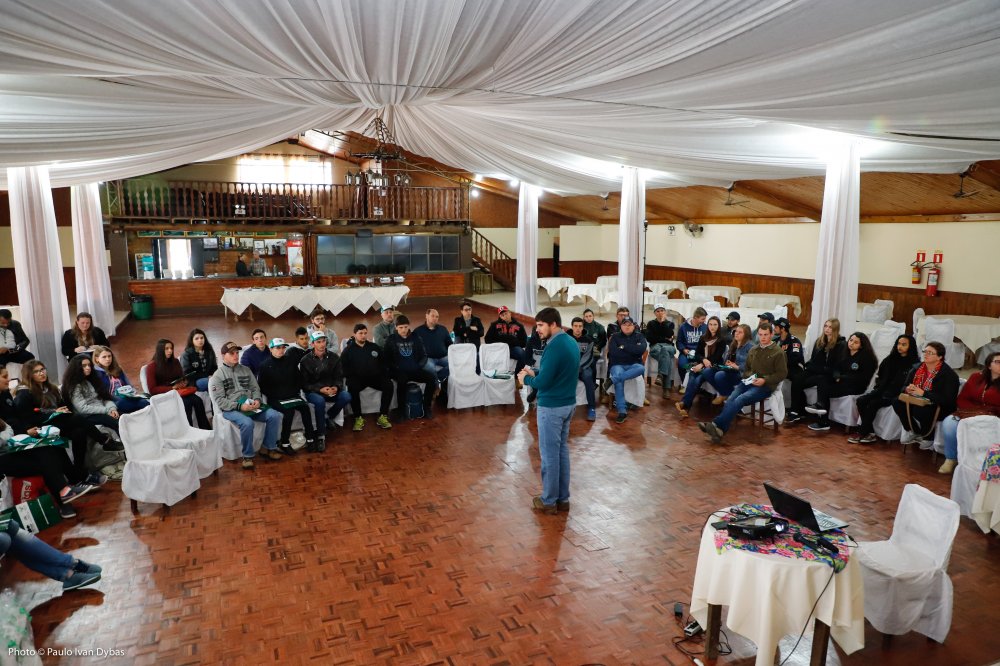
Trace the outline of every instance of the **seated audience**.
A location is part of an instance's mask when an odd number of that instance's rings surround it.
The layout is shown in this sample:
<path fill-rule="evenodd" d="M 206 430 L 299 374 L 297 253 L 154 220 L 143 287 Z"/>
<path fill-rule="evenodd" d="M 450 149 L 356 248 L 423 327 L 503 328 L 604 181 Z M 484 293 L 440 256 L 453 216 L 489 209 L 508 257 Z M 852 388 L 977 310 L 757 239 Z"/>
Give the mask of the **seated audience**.
<path fill-rule="evenodd" d="M 708 331 L 708 327 L 705 323 L 707 316 L 707 311 L 701 307 L 697 307 L 690 319 L 682 323 L 678 330 L 676 346 L 678 357 L 678 368 L 680 380 L 682 381 L 689 367 L 696 364 L 695 354 L 702 336 Z"/>
<path fill-rule="evenodd" d="M 368 340 L 368 329 L 364 323 L 359 323 L 354 326 L 352 343 L 346 346 L 341 360 L 348 391 L 351 397 L 351 406 L 354 417 L 353 431 L 362 431 L 365 423 L 362 412 L 361 401 L 361 394 L 364 389 L 371 388 L 380 392 L 380 402 L 379 415 L 376 422 L 379 427 L 386 429 L 392 428 L 388 415 L 392 398 L 393 385 L 389 377 L 384 351 L 378 346 Z"/>
<path fill-rule="evenodd" d="M 260 365 L 264 361 L 270 358 L 270 352 L 267 345 L 267 336 L 265 330 L 257 328 L 252 333 L 252 344 L 244 350 L 240 359 L 240 363 L 246 367 L 250 368 L 255 378 L 258 376 Z"/>
<path fill-rule="evenodd" d="M 716 370 L 716 365 L 722 364 L 726 347 L 723 336 L 722 325 L 718 317 L 712 316 L 707 320 L 707 331 L 700 339 L 693 356 L 687 356 L 694 363 L 688 367 L 687 384 L 683 399 L 674 405 L 682 417 L 686 417 L 693 404 L 703 382 L 711 380 Z"/>
<path fill-rule="evenodd" d="M 478 317 L 473 315 L 472 304 L 469 302 L 463 302 L 461 306 L 460 315 L 454 319 L 453 330 L 455 338 L 455 343 L 468 343 L 475 344 L 478 350 L 481 340 L 485 333 L 485 328 L 482 322 Z"/>
<path fill-rule="evenodd" d="M 732 340 L 736 331 L 741 324 L 741 314 L 737 311 L 731 311 L 726 317 L 724 321 L 725 325 L 722 332 L 722 336 L 727 347 Z"/>
<path fill-rule="evenodd" d="M 93 325 L 93 319 L 91 313 L 81 312 L 77 316 L 73 327 L 65 332 L 62 338 L 61 345 L 62 352 L 68 361 L 77 354 L 90 352 L 95 345 L 110 346 L 103 330 Z"/>
<path fill-rule="evenodd" d="M 0 365 L 11 363 L 24 363 L 34 358 L 33 354 L 27 351 L 30 341 L 26 335 L 20 322 L 12 319 L 12 312 L 8 309 L 0 309 Z"/>
<path fill-rule="evenodd" d="M 868 444 L 876 442 L 878 438 L 874 433 L 874 422 L 878 413 L 882 408 L 891 406 L 905 387 L 905 380 L 910 370 L 918 361 L 916 343 L 912 336 L 903 334 L 897 337 L 893 350 L 881 363 L 878 369 L 875 384 L 872 390 L 858 397 L 856 401 L 861 423 L 856 434 L 848 438 L 848 442 Z"/>
<path fill-rule="evenodd" d="M 1000 352 L 993 352 L 986 357 L 983 370 L 970 376 L 958 394 L 955 412 L 940 423 L 944 445 L 945 460 L 938 472 L 944 474 L 952 473 L 957 464 L 958 452 L 957 432 L 959 419 L 982 415 L 990 415 L 1000 417 Z"/>
<path fill-rule="evenodd" d="M 592 309 L 588 308 L 584 310 L 582 315 L 584 323 L 584 332 L 594 343 L 594 356 L 600 356 L 607 344 L 607 334 L 606 330 L 600 323 L 595 320 L 595 316 Z"/>
<path fill-rule="evenodd" d="M 261 391 L 252 370 L 239 363 L 240 346 L 230 340 L 221 349 L 222 363 L 209 381 L 209 392 L 214 402 L 222 412 L 223 417 L 237 426 L 240 432 L 242 455 L 242 468 L 246 470 L 254 469 L 254 422 L 264 422 L 265 430 L 261 454 L 265 460 L 279 460 L 283 457 L 277 450 L 277 441 L 282 415 L 263 404 Z"/>
<path fill-rule="evenodd" d="M 391 375 L 396 382 L 397 402 L 401 415 L 401 420 L 407 420 L 406 399 L 409 382 L 424 383 L 423 400 L 424 418 L 433 419 L 431 408 L 437 386 L 437 378 L 425 369 L 426 353 L 420 340 L 410 332 L 408 317 L 400 314 L 396 319 L 396 333 L 390 336 L 386 344 L 385 353 Z"/>
<path fill-rule="evenodd" d="M 372 332 L 372 338 L 375 344 L 384 349 L 385 344 L 389 337 L 395 333 L 395 325 L 396 309 L 391 305 L 382 306 L 381 313 L 381 320 L 374 328 Z"/>
<path fill-rule="evenodd" d="M 768 398 L 786 376 L 785 355 L 777 344 L 772 341 L 773 332 L 770 325 L 763 322 L 758 326 L 757 336 L 758 341 L 748 354 L 746 368 L 742 373 L 744 381 L 737 385 L 726 401 L 721 413 L 712 421 L 699 423 L 699 428 L 708 435 L 713 443 L 719 443 L 736 417 L 745 407 L 762 401 Z"/>
<path fill-rule="evenodd" d="M 504 343 L 508 346 L 510 358 L 516 361 L 515 374 L 519 373 L 526 363 L 525 349 L 527 342 L 526 334 L 523 325 L 513 319 L 511 311 L 505 306 L 500 306 L 498 310 L 498 319 L 492 323 L 487 330 L 484 341 L 488 344 L 495 343 Z"/>
<path fill-rule="evenodd" d="M 816 403 L 805 408 L 807 412 L 821 417 L 814 423 L 809 425 L 810 429 L 816 431 L 827 431 L 831 428 L 828 416 L 831 398 L 846 396 L 859 396 L 867 390 L 878 366 L 877 357 L 867 336 L 860 332 L 854 332 L 847 341 L 847 352 L 841 356 L 833 367 L 832 375 L 819 377 L 816 383 L 817 399 Z"/>
<path fill-rule="evenodd" d="M 671 382 L 671 377 L 676 350 L 674 343 L 675 335 L 674 323 L 667 319 L 665 306 L 657 303 L 654 308 L 654 320 L 647 322 L 645 332 L 645 336 L 650 347 L 648 352 L 657 362 L 657 376 L 655 382 L 661 385 L 664 397 L 669 393 Z"/>
<path fill-rule="evenodd" d="M 758 315 L 758 323 L 763 324 L 765 323 L 772 326 L 772 331 L 774 331 L 774 325 L 776 320 L 773 314 L 769 312 L 765 312 Z M 773 334 L 772 339 L 773 340 L 777 341 Z"/>
<path fill-rule="evenodd" d="M 944 363 L 946 351 L 944 345 L 939 342 L 932 341 L 925 344 L 923 352 L 923 362 L 913 367 L 907 375 L 903 391 L 906 395 L 924 399 L 927 403 L 917 405 L 898 399 L 893 404 L 893 408 L 905 429 L 911 433 L 909 441 L 917 441 L 931 439 L 935 425 L 955 411 L 959 385 L 959 380 L 955 371 Z"/>
<path fill-rule="evenodd" d="M 323 434 L 314 431 L 312 413 L 307 402 L 303 398 L 303 376 L 296 361 L 287 355 L 287 344 L 283 338 L 274 338 L 269 343 L 272 357 L 261 364 L 259 378 L 259 385 L 269 407 L 282 415 L 282 423 L 278 446 L 280 452 L 290 455 L 294 452 L 289 443 L 293 418 L 295 411 L 300 414 L 305 432 L 307 451 L 313 452 L 317 451 L 317 439 L 323 439 Z M 325 405 L 321 404 L 317 413 L 324 410 Z"/>
<path fill-rule="evenodd" d="M 95 583 L 101 579 L 102 570 L 100 566 L 82 561 L 56 549 L 39 539 L 26 529 L 20 527 L 16 521 L 10 520 L 0 534 L 0 556 L 9 554 L 30 569 L 62 583 L 63 592 L 77 589 Z"/>
<path fill-rule="evenodd" d="M 310 336 L 313 347 L 311 352 L 303 356 L 299 363 L 299 370 L 306 399 L 314 408 L 316 425 L 316 452 L 324 452 L 326 448 L 325 435 L 327 429 L 333 427 L 333 421 L 351 400 L 351 395 L 345 388 L 343 366 L 339 355 L 328 348 L 326 335 L 320 331 L 314 331 Z"/>
<path fill-rule="evenodd" d="M 436 375 L 439 381 L 443 384 L 447 381 L 449 375 L 448 358 L 448 348 L 452 343 L 451 336 L 446 328 L 439 324 L 440 315 L 436 309 L 428 309 L 425 313 L 425 323 L 415 328 L 412 333 L 421 340 L 427 357 L 427 369 Z"/>
<path fill-rule="evenodd" d="M 801 420 L 806 404 L 805 389 L 815 386 L 825 378 L 832 376 L 834 368 L 846 351 L 846 340 L 839 334 L 840 328 L 840 323 L 838 319 L 829 319 L 824 323 L 822 333 L 817 340 L 812 351 L 811 356 L 803 371 L 799 373 L 791 383 L 791 406 L 786 415 L 785 423 L 790 424 Z"/>
<path fill-rule="evenodd" d="M 788 370 L 788 379 L 792 380 L 804 370 L 805 362 L 803 350 L 801 341 L 791 333 L 791 326 L 788 319 L 783 317 L 778 319 L 774 323 L 777 343 L 786 354 L 786 363 Z"/>
<path fill-rule="evenodd" d="M 614 386 L 616 407 L 618 414 L 616 422 L 620 424 L 626 420 L 629 408 L 638 410 L 639 406 L 626 403 L 624 383 L 633 378 L 643 376 L 645 371 L 645 362 L 648 351 L 648 344 L 641 332 L 638 331 L 635 322 L 629 317 L 625 317 L 619 322 L 620 330 L 609 337 L 608 348 L 609 377 Z"/>
<path fill-rule="evenodd" d="M 156 345 L 152 362 L 144 367 L 146 382 L 151 395 L 163 394 L 176 389 L 182 399 L 189 422 L 192 426 L 207 430 L 211 429 L 202 399 L 196 395 L 196 386 L 189 386 L 180 362 L 174 356 L 174 347 L 172 341 L 165 339 L 160 339 Z"/>
<path fill-rule="evenodd" d="M 753 346 L 753 335 L 749 325 L 741 324 L 730 331 L 730 337 L 721 363 L 715 364 L 714 371 L 710 371 L 709 381 L 719 394 L 712 402 L 717 405 L 724 403 L 728 397 L 739 383 L 746 368 L 746 361 Z"/>
<path fill-rule="evenodd" d="M 585 331 L 585 320 L 580 317 L 573 317 L 571 324 L 571 334 L 574 340 L 578 344 L 580 352 L 579 379 L 583 384 L 587 401 L 587 420 L 592 421 L 596 420 L 596 405 L 595 362 L 595 343 L 592 337 L 587 335 Z"/>
<path fill-rule="evenodd" d="M 339 354 L 340 346 L 338 337 L 332 329 L 326 326 L 326 317 L 325 313 L 322 309 L 318 309 L 311 315 L 310 323 L 306 328 L 307 333 L 310 335 L 315 332 L 320 331 L 326 335 L 327 343 L 327 349 Z"/>
<path fill-rule="evenodd" d="M 616 309 L 616 321 L 611 323 L 607 327 L 606 332 L 607 338 L 610 339 L 613 335 L 621 330 L 621 323 L 625 318 L 630 317 L 630 312 L 628 307 L 622 306 Z"/>
<path fill-rule="evenodd" d="M 196 328 L 190 332 L 183 354 L 180 359 L 181 365 L 188 378 L 188 383 L 195 385 L 198 391 L 207 392 L 209 379 L 218 367 L 217 358 L 213 348 L 203 330 Z"/>
<path fill-rule="evenodd" d="M 119 429 L 119 412 L 107 388 L 94 370 L 94 364 L 90 356 L 80 354 L 72 358 L 64 374 L 60 387 L 63 403 L 69 406 L 73 412 L 95 426 L 104 426 L 118 433 Z"/>
<path fill-rule="evenodd" d="M 285 355 L 294 360 L 297 365 L 300 362 L 302 357 L 310 351 L 312 347 L 310 341 L 310 334 L 306 327 L 300 326 L 294 332 L 295 338 L 295 342 L 289 345 Z"/>
<path fill-rule="evenodd" d="M 94 370 L 98 378 L 106 387 L 120 414 L 126 414 L 135 412 L 149 405 L 149 401 L 134 389 L 124 371 L 119 365 L 111 349 L 103 346 L 95 346 L 93 353 Z"/>

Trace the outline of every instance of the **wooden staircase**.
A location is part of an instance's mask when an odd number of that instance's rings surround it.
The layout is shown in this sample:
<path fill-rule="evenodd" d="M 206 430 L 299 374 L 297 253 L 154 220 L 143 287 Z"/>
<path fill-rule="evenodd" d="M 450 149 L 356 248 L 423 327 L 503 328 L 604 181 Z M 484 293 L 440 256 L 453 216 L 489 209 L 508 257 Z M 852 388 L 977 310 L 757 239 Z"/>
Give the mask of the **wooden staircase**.
<path fill-rule="evenodd" d="M 478 231 L 472 228 L 472 258 L 479 268 L 489 273 L 495 281 L 505 289 L 513 291 L 515 287 L 516 269 L 516 260 L 502 251 Z"/>

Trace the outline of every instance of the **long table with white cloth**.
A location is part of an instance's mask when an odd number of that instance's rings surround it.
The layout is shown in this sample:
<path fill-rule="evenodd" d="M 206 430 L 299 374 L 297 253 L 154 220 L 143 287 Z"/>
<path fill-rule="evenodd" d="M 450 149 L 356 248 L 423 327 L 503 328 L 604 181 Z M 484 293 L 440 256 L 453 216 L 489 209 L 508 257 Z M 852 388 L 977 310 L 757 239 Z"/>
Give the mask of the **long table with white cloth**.
<path fill-rule="evenodd" d="M 970 315 L 948 314 L 928 314 L 927 316 L 937 319 L 952 319 L 955 324 L 955 331 L 954 336 L 974 352 L 989 343 L 995 338 L 1000 337 L 1000 318 Z M 920 338 L 924 317 L 917 322 L 917 337 Z"/>
<path fill-rule="evenodd" d="M 786 305 L 791 306 L 796 317 L 801 316 L 801 300 L 798 296 L 790 294 L 754 293 L 744 293 L 740 295 L 739 304 L 741 307 L 762 308 L 768 311 L 774 308 Z"/>
<path fill-rule="evenodd" d="M 610 287 L 603 286 L 596 284 L 577 283 L 568 287 L 566 296 L 567 302 L 571 302 L 578 296 L 583 297 L 585 306 L 588 297 L 595 301 L 598 305 L 599 309 L 603 309 L 612 302 L 611 296 L 614 295 L 617 299 L 616 290 Z"/>
<path fill-rule="evenodd" d="M 397 306 L 411 290 L 404 285 L 391 286 L 341 288 L 329 287 L 229 288 L 225 289 L 221 301 L 225 309 L 239 315 L 252 306 L 257 308 L 273 317 L 277 317 L 292 308 L 307 314 L 320 307 L 336 316 L 349 306 L 353 306 L 362 312 L 366 312 L 374 306 L 383 307 L 387 305 Z"/>
<path fill-rule="evenodd" d="M 688 298 L 705 302 L 711 300 L 718 296 L 724 297 L 730 305 L 735 305 L 738 301 L 742 293 L 740 289 L 736 287 L 720 285 L 695 285 L 687 288 L 687 294 Z"/>

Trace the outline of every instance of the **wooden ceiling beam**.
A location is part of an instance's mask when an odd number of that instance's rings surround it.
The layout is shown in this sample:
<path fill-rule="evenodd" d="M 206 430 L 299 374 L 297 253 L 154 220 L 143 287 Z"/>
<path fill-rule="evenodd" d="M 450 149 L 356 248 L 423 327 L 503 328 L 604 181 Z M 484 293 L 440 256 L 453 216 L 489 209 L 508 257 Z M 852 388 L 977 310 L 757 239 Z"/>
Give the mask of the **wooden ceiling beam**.
<path fill-rule="evenodd" d="M 731 218 L 693 218 L 689 221 L 693 224 L 703 225 L 710 224 L 792 224 L 815 223 L 814 219 L 806 217 L 735 217 Z"/>
<path fill-rule="evenodd" d="M 860 217 L 860 223 L 930 223 L 953 222 L 1000 222 L 1000 212 L 996 213 L 960 214 L 925 215 L 865 216 Z"/>
<path fill-rule="evenodd" d="M 743 196 L 789 212 L 801 217 L 805 217 L 818 222 L 821 218 L 821 210 L 813 208 L 806 204 L 767 191 L 754 184 L 739 181 L 733 184 L 732 192 L 734 196 Z"/>
<path fill-rule="evenodd" d="M 647 198 L 646 203 L 646 211 L 647 219 L 652 218 L 663 221 L 662 223 L 673 224 L 683 224 L 686 218 L 676 213 L 657 204 L 651 204 Z"/>
<path fill-rule="evenodd" d="M 968 170 L 968 178 L 982 185 L 995 190 L 1000 191 L 1000 170 L 982 163 L 974 163 Z"/>

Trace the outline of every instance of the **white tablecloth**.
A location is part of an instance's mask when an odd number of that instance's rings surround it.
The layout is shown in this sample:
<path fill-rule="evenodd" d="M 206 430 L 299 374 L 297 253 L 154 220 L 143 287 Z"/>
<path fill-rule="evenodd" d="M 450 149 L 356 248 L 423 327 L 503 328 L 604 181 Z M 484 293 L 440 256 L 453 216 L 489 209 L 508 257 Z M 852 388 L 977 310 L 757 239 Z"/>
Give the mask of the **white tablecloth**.
<path fill-rule="evenodd" d="M 712 300 L 717 296 L 723 296 L 731 306 L 736 304 L 741 296 L 741 290 L 737 287 L 714 285 L 700 285 L 687 288 L 687 295 L 689 299 L 699 300 L 703 302 Z"/>
<path fill-rule="evenodd" d="M 574 284 L 575 279 L 567 277 L 547 277 L 537 279 L 537 286 L 546 290 L 550 299 L 556 295 L 562 290 Z"/>
<path fill-rule="evenodd" d="M 985 534 L 992 530 L 1000 534 L 1000 483 L 993 483 L 981 480 L 978 485 L 971 509 L 971 516 Z"/>
<path fill-rule="evenodd" d="M 703 301 L 688 299 L 665 299 L 660 298 L 655 301 L 663 305 L 669 311 L 679 312 L 685 319 L 692 317 L 695 309 L 703 306 Z"/>
<path fill-rule="evenodd" d="M 568 287 L 567 292 L 567 301 L 571 301 L 578 296 L 590 298 L 597 302 L 600 308 L 606 307 L 611 301 L 611 295 L 617 296 L 614 289 L 596 284 L 581 284 L 577 283 Z"/>
<path fill-rule="evenodd" d="M 929 316 L 939 319 L 952 319 L 955 323 L 955 336 L 974 352 L 990 342 L 995 338 L 1000 336 L 1000 318 L 994 318 L 982 316 L 967 315 L 929 314 Z M 917 325 L 917 337 L 920 337 L 923 322 L 922 318 Z"/>
<path fill-rule="evenodd" d="M 597 285 L 614 289 L 618 288 L 618 275 L 609 275 L 607 276 L 598 276 L 596 283 Z"/>
<path fill-rule="evenodd" d="M 380 307 L 386 305 L 398 306 L 399 302 L 410 292 L 409 287 L 402 285 L 394 286 L 345 288 L 297 287 L 255 288 L 226 288 L 220 302 L 228 309 L 238 315 L 243 313 L 250 304 L 273 317 L 278 317 L 289 309 L 294 308 L 308 314 L 319 305 L 336 316 L 347 307 L 352 305 L 362 312 L 366 312 L 376 304 Z"/>
<path fill-rule="evenodd" d="M 864 647 L 864 601 L 862 576 L 856 557 L 851 557 L 843 570 L 835 575 L 827 590 L 821 594 L 833 571 L 831 567 L 821 562 L 734 550 L 716 551 L 711 523 L 718 518 L 710 518 L 703 531 L 692 593 L 690 613 L 703 627 L 707 627 L 708 604 L 728 606 L 726 625 L 733 631 L 753 641 L 757 646 L 756 666 L 773 666 L 777 644 L 783 636 L 800 634 L 818 597 L 819 601 L 813 616 L 831 627 L 831 636 L 848 655 Z M 813 625 L 811 620 L 807 631 L 812 631 Z"/>
<path fill-rule="evenodd" d="M 680 290 L 683 296 L 687 289 L 687 286 L 685 282 L 677 280 L 648 280 L 644 282 L 645 287 L 649 289 L 655 294 L 669 296 L 673 290 Z"/>
<path fill-rule="evenodd" d="M 768 312 L 770 309 L 784 305 L 791 305 L 794 313 L 797 318 L 801 313 L 801 301 L 799 297 L 791 294 L 780 294 L 755 293 L 751 294 L 741 294 L 739 301 L 740 307 L 761 308 Z"/>

